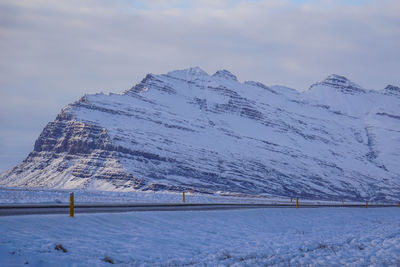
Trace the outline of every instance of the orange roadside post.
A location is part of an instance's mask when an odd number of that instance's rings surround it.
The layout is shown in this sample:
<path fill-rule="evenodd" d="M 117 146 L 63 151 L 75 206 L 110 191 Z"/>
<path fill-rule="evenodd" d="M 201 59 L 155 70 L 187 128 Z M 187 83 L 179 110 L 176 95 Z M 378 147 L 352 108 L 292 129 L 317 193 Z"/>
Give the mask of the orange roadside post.
<path fill-rule="evenodd" d="M 74 217 L 74 193 L 70 193 L 70 217 Z"/>

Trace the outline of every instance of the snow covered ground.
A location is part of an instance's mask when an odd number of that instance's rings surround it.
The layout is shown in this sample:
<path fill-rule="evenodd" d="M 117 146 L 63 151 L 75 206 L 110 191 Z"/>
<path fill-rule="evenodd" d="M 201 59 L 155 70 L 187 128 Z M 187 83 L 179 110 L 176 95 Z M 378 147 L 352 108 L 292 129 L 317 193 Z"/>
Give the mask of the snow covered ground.
<path fill-rule="evenodd" d="M 0 188 L 0 204 L 44 203 L 65 203 L 69 202 L 69 196 L 71 192 L 74 192 L 76 203 L 177 203 L 182 202 L 182 193 L 164 192 L 143 192 L 139 191 L 127 192 L 103 191 L 93 190 L 94 191 L 84 190 L 45 189 L 23 188 Z M 242 197 L 224 196 L 216 194 L 198 194 L 186 193 L 186 201 L 192 203 L 264 203 L 287 202 L 291 199 L 267 196 L 253 197 Z"/>
<path fill-rule="evenodd" d="M 182 194 L 170 192 L 145 192 L 137 191 L 129 192 L 99 191 L 95 190 L 91 191 L 86 190 L 46 189 L 24 188 L 0 188 L 0 204 L 18 204 L 51 203 L 68 203 L 70 193 L 74 191 L 76 203 L 178 203 L 182 202 Z M 283 203 L 290 203 L 290 198 L 284 197 L 264 195 L 249 197 L 251 196 L 228 196 L 221 194 L 200 194 L 186 193 L 186 203 L 245 203 L 249 204 L 258 203 L 276 204 Z M 342 202 L 328 201 L 318 201 L 301 199 L 299 203 L 328 203 L 333 204 Z M 347 203 L 359 203 L 357 202 L 346 202 Z"/>
<path fill-rule="evenodd" d="M 261 266 L 396 266 L 400 266 L 400 208 L 377 208 L 371 209 L 351 208 L 279 209 L 267 209 L 212 211 L 147 212 L 107 214 L 78 214 L 74 219 L 64 215 L 53 215 L 0 217 L 0 266 L 24 265 L 33 266 L 108 266 L 105 257 L 122 266 Z M 68 251 L 64 252 L 54 249 L 59 244 Z"/>

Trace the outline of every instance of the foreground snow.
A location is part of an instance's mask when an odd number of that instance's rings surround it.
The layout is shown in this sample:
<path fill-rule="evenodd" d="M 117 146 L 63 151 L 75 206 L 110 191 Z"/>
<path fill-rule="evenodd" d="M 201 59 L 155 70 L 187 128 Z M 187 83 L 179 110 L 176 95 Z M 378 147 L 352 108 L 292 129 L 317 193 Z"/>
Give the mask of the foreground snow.
<path fill-rule="evenodd" d="M 74 218 L 62 215 L 0 217 L 0 265 L 24 264 L 45 266 L 76 265 L 98 266 L 110 264 L 103 261 L 106 256 L 119 265 L 149 266 L 167 265 L 250 266 L 260 265 L 295 266 L 305 266 L 309 264 L 323 266 L 329 265 L 340 266 L 398 266 L 400 262 L 400 208 L 365 209 L 343 208 L 316 209 L 263 209 L 224 211 L 168 212 L 153 212 L 112 214 L 79 215 Z M 55 244 L 60 244 L 67 249 L 66 253 L 55 250 Z"/>

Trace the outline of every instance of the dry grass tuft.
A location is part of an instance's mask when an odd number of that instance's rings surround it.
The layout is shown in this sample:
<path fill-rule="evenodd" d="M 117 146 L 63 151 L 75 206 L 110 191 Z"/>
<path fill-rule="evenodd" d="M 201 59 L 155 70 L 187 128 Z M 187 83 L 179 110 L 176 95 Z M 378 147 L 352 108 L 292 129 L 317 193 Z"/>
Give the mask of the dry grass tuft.
<path fill-rule="evenodd" d="M 107 257 L 104 257 L 103 261 L 108 262 L 106 263 L 114 264 L 114 261 L 110 258 L 106 256 Z"/>
<path fill-rule="evenodd" d="M 62 251 L 64 254 L 65 252 L 66 254 L 67 250 L 65 247 L 64 248 L 62 244 L 56 244 L 55 246 L 55 250 Z"/>

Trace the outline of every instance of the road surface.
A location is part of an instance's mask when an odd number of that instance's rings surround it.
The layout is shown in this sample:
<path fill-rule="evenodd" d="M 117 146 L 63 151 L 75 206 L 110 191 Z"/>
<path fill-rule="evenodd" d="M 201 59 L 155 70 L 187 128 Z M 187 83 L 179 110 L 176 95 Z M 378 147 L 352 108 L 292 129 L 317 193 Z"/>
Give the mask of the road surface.
<path fill-rule="evenodd" d="M 107 203 L 98 203 L 94 204 L 75 204 L 75 213 L 102 213 L 125 212 L 154 211 L 177 211 L 200 210 L 216 210 L 239 209 L 270 208 L 296 208 L 295 204 L 223 204 L 209 203 L 205 204 L 199 203 L 188 204 L 182 203 L 164 203 L 148 204 L 126 203 L 113 204 Z M 69 214 L 69 204 L 0 204 L 0 216 L 28 215 L 39 214 Z M 299 208 L 347 207 L 360 208 L 365 208 L 365 205 L 357 204 L 347 204 L 343 205 L 339 204 L 301 204 Z M 395 207 L 399 205 L 391 204 L 369 204 L 367 208 L 388 207 Z"/>

